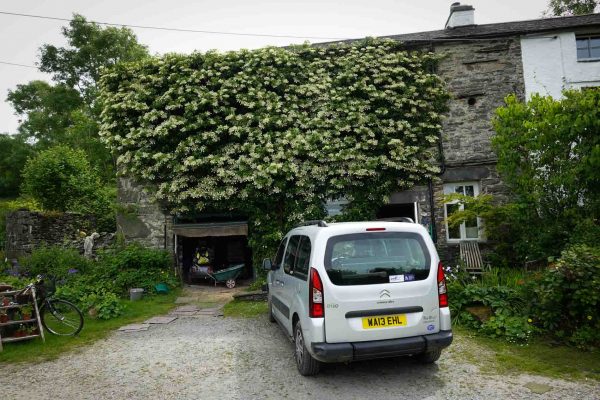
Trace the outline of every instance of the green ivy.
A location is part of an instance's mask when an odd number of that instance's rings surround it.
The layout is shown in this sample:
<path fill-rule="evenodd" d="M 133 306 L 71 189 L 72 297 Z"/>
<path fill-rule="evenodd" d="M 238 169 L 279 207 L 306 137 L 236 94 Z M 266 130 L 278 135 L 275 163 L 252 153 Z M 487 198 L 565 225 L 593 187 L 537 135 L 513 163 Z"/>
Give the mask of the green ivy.
<path fill-rule="evenodd" d="M 107 145 L 117 153 L 120 171 L 155 188 L 155 197 L 173 212 L 213 210 L 234 210 L 248 215 L 251 227 L 250 242 L 256 261 L 264 254 L 270 255 L 285 230 L 300 220 L 324 215 L 323 205 L 327 199 L 345 197 L 349 199 L 354 218 L 364 218 L 386 200 L 391 192 L 412 186 L 439 172 L 432 155 L 441 127 L 441 118 L 448 96 L 439 77 L 433 73 L 437 59 L 433 53 L 407 52 L 401 43 L 391 40 L 368 39 L 357 43 L 320 46 L 305 45 L 286 48 L 268 48 L 221 53 L 211 52 L 188 55 L 169 55 L 116 66 L 104 72 L 100 82 L 103 110 L 100 134 Z"/>

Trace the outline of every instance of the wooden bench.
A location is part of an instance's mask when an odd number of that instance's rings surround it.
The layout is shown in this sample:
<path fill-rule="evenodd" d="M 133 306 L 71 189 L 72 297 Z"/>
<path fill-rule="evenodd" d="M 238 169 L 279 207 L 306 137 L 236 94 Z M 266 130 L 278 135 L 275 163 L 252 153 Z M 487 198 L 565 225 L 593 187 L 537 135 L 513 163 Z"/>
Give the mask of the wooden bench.
<path fill-rule="evenodd" d="M 483 262 L 479 248 L 478 242 L 475 240 L 465 240 L 459 242 L 460 248 L 460 259 L 465 263 L 467 272 L 471 275 L 481 276 L 483 272 Z"/>

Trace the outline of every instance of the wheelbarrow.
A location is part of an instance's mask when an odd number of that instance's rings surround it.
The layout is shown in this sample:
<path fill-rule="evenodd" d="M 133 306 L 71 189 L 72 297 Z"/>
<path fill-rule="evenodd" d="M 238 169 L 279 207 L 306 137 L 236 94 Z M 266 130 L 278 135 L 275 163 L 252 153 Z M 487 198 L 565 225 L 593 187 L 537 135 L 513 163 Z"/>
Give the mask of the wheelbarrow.
<path fill-rule="evenodd" d="M 235 287 L 237 278 L 240 274 L 245 266 L 244 264 L 239 264 L 231 267 L 214 272 L 203 272 L 207 276 L 213 279 L 215 283 L 225 283 L 226 287 L 231 289 Z"/>

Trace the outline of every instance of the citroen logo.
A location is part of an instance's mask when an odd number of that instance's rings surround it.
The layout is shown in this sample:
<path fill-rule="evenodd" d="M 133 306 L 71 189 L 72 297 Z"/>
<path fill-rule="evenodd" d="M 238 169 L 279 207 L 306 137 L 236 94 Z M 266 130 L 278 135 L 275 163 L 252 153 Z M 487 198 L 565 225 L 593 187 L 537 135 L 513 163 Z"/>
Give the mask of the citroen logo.
<path fill-rule="evenodd" d="M 386 297 L 390 298 L 390 292 L 387 290 L 385 289 L 380 292 L 380 298 L 382 298 Z"/>

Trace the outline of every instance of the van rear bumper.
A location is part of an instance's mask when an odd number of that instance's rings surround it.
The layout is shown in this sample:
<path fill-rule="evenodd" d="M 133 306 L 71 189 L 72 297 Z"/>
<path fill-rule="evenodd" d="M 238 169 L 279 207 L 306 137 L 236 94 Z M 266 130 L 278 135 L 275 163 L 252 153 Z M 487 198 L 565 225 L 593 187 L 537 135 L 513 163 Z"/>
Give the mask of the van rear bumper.
<path fill-rule="evenodd" d="M 453 338 L 452 331 L 448 330 L 429 335 L 425 335 L 405 338 L 362 342 L 334 343 L 312 343 L 311 348 L 313 356 L 318 360 L 324 362 L 342 362 L 409 355 L 418 354 L 447 347 L 451 344 Z"/>

